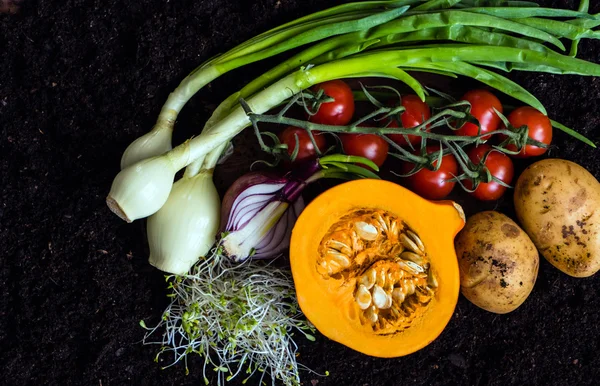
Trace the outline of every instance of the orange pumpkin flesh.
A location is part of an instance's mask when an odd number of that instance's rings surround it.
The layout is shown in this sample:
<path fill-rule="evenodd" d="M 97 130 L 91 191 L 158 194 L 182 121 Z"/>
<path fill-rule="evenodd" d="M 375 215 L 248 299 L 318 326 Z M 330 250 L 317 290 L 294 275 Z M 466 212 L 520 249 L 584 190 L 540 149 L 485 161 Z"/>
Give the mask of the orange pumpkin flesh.
<path fill-rule="evenodd" d="M 464 227 L 464 215 L 458 205 L 450 201 L 431 202 L 394 183 L 381 180 L 362 179 L 345 183 L 328 190 L 316 198 L 304 209 L 293 229 L 290 247 L 291 267 L 299 304 L 304 314 L 323 335 L 362 353 L 378 357 L 397 357 L 412 353 L 424 347 L 438 337 L 451 318 L 459 295 L 459 270 L 453 244 L 454 236 Z M 412 262 L 405 263 L 397 252 L 411 250 L 401 246 L 396 250 L 390 243 L 386 244 L 387 257 L 371 253 L 366 260 L 359 253 L 349 252 L 338 258 L 337 249 L 325 248 L 332 245 L 341 250 L 339 241 L 351 233 L 354 240 L 362 237 L 373 241 L 358 240 L 365 246 L 384 240 L 397 242 L 397 238 L 374 238 L 373 227 L 386 222 L 401 230 L 397 234 L 413 231 L 423 243 L 426 272 L 410 274 L 396 267 L 400 264 L 416 267 Z M 400 301 L 394 296 L 394 305 L 390 306 L 391 295 L 385 295 L 382 291 L 397 294 L 391 290 L 405 293 L 410 302 Z M 374 285 L 370 278 L 372 271 L 381 272 L 382 281 Z M 405 290 L 407 285 L 412 285 L 412 290 Z M 387 220 L 378 222 L 383 215 Z"/>

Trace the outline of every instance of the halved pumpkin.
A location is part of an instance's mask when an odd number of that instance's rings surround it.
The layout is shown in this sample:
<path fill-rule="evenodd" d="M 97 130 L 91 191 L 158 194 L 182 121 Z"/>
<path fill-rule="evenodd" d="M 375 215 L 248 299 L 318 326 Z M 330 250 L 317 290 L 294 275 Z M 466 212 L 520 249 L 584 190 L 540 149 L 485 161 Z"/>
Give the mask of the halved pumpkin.
<path fill-rule="evenodd" d="M 307 206 L 298 219 L 292 233 L 290 249 L 291 267 L 299 305 L 306 316 L 322 334 L 331 339 L 367 355 L 379 357 L 397 357 L 412 353 L 424 347 L 438 337 L 451 318 L 459 296 L 459 270 L 453 243 L 454 236 L 464 227 L 464 215 L 459 205 L 451 201 L 431 202 L 396 184 L 382 180 L 364 179 L 345 183 L 325 191 Z"/>

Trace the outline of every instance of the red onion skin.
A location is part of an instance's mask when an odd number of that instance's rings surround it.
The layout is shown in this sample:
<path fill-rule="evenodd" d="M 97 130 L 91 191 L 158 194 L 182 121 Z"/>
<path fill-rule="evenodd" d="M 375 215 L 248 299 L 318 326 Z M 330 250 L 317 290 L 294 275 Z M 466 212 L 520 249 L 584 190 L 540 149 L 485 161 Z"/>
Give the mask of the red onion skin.
<path fill-rule="evenodd" d="M 235 201 L 241 192 L 250 187 L 258 184 L 269 183 L 286 183 L 288 180 L 284 177 L 278 175 L 274 173 L 261 171 L 262 172 L 250 172 L 238 178 L 227 190 L 223 198 L 221 208 L 221 218 L 220 231 L 224 233 L 230 214 L 230 212 Z"/>
<path fill-rule="evenodd" d="M 295 202 L 291 204 L 284 216 L 280 221 L 283 222 L 287 222 L 285 233 L 281 238 L 281 242 L 271 249 L 259 252 L 251 258 L 256 259 L 267 259 L 275 257 L 289 247 L 292 229 L 299 215 L 305 207 L 305 203 L 301 195 Z"/>
<path fill-rule="evenodd" d="M 237 210 L 240 208 L 234 208 L 237 199 L 248 189 L 260 184 L 269 185 L 283 185 L 278 191 L 274 191 L 271 202 L 289 203 L 290 205 L 286 212 L 272 230 L 267 236 L 271 239 L 264 239 L 256 246 L 260 249 L 253 258 L 262 259 L 275 257 L 288 247 L 292 229 L 298 214 L 304 209 L 304 202 L 300 196 L 307 184 L 306 180 L 315 174 L 320 168 L 318 160 L 310 160 L 301 164 L 283 176 L 267 171 L 250 172 L 237 179 L 229 188 L 223 197 L 221 209 L 221 222 L 220 226 L 221 232 L 235 232 L 240 229 L 228 229 L 233 209 Z M 240 256 L 230 256 L 235 262 Z M 241 257 L 240 262 L 248 257 Z"/>

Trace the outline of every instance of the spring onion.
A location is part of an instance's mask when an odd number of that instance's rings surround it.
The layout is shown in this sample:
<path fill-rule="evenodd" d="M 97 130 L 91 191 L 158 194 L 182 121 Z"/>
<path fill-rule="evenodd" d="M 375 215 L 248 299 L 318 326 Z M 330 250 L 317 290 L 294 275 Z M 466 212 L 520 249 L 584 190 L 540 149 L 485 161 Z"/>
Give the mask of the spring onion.
<path fill-rule="evenodd" d="M 232 70 L 295 48 L 328 38 L 312 54 L 291 62 L 294 68 L 285 66 L 275 73 L 267 74 L 262 79 L 276 79 L 303 65 L 306 61 L 335 50 L 342 51 L 345 55 L 364 50 L 375 44 L 390 44 L 394 36 L 407 32 L 443 27 L 454 29 L 463 26 L 477 26 L 494 29 L 490 33 L 503 29 L 529 38 L 520 40 L 534 43 L 547 41 L 564 51 L 564 47 L 558 38 L 567 37 L 577 42 L 582 38 L 598 38 L 598 34 L 590 29 L 598 25 L 597 16 L 588 14 L 585 5 L 577 11 L 539 7 L 533 2 L 477 2 L 454 0 L 399 0 L 350 3 L 312 14 L 268 31 L 204 63 L 187 76 L 170 95 L 162 109 L 153 130 L 132 143 L 123 155 L 121 164 L 123 168 L 145 158 L 160 154 L 170 147 L 171 132 L 178 114 L 189 99 L 200 89 L 214 79 Z M 541 17 L 575 17 L 570 22 L 560 22 Z M 503 44 L 490 36 L 485 44 L 495 45 Z M 461 34 L 455 34 L 456 39 L 461 39 Z M 257 90 L 258 84 L 251 88 Z M 208 126 L 215 122 L 210 120 Z"/>
<path fill-rule="evenodd" d="M 175 183 L 166 203 L 154 214 L 147 219 L 147 230 L 150 252 L 149 261 L 151 265 L 165 272 L 182 275 L 186 273 L 200 258 L 208 253 L 214 244 L 220 223 L 220 198 L 213 181 L 213 171 L 218 159 L 213 152 L 204 162 L 204 168 L 193 175 L 187 174 Z"/>
<path fill-rule="evenodd" d="M 122 170 L 115 179 L 108 197 L 109 206 L 120 217 L 129 221 L 145 217 L 157 211 L 167 200 L 176 172 L 231 139 L 251 123 L 242 106 L 239 106 L 207 131 L 164 154 L 147 161 L 140 162 Z M 439 65 L 464 61 L 484 61 L 489 59 L 492 49 L 488 46 L 460 44 L 437 47 L 390 49 L 358 54 L 352 57 L 324 64 L 311 68 L 304 68 L 283 78 L 250 98 L 247 102 L 253 112 L 260 114 L 275 107 L 308 87 L 328 80 L 354 76 L 355 74 L 376 73 L 381 69 L 409 66 L 417 66 L 423 62 L 433 62 Z M 600 65 L 575 58 L 551 52 L 542 52 L 510 47 L 494 47 L 493 52 L 494 58 L 499 61 L 522 63 L 528 63 L 532 66 L 550 66 L 589 75 L 600 75 Z M 149 200 L 148 205 L 140 208 L 139 201 Z"/>
<path fill-rule="evenodd" d="M 459 11 L 452 7 L 462 3 L 432 0 L 428 2 L 408 1 L 385 2 L 376 4 L 359 3 L 316 14 L 273 30 L 247 42 L 207 62 L 190 74 L 170 96 L 162 110 L 153 133 L 162 146 L 151 146 L 148 141 L 139 141 L 152 150 L 124 152 L 138 155 L 123 163 L 124 168 L 115 179 L 107 200 L 109 207 L 124 220 L 131 221 L 153 214 L 166 202 L 176 172 L 216 149 L 221 144 L 229 140 L 248 125 L 248 119 L 235 101 L 240 97 L 247 98 L 254 112 L 261 113 L 281 103 L 291 96 L 316 83 L 336 78 L 369 75 L 393 77 L 406 81 L 411 79 L 402 69 L 418 69 L 470 76 L 511 95 L 543 111 L 543 107 L 529 94 L 513 86 L 503 78 L 477 66 L 493 57 L 495 63 L 506 63 L 507 68 L 588 75 L 597 75 L 597 65 L 538 48 L 541 42 L 547 42 L 564 49 L 558 37 L 565 35 L 564 31 L 558 31 L 558 36 L 551 31 L 530 26 L 531 22 L 519 23 L 519 20 L 534 20 L 541 15 L 577 17 L 573 20 L 597 20 L 598 16 L 585 13 L 518 6 L 500 7 L 484 7 L 480 2 L 471 7 L 467 0 Z M 309 63 L 314 60 L 319 64 L 312 70 L 305 68 L 290 74 L 294 67 L 290 62 L 265 76 L 242 94 L 233 94 L 224 105 L 217 109 L 201 135 L 171 150 L 140 162 L 135 159 L 166 150 L 170 134 L 158 135 L 162 127 L 170 133 L 176 116 L 188 99 L 200 88 L 211 80 L 231 70 L 293 48 L 320 40 L 330 35 L 334 37 L 316 44 L 320 48 L 307 54 L 312 48 L 307 49 L 302 59 Z M 455 26 L 459 28 L 492 27 L 495 35 L 489 35 L 487 44 L 473 44 L 469 41 L 461 45 L 435 44 L 413 48 L 414 39 L 406 46 L 393 37 L 408 33 Z M 597 34 L 582 25 L 570 24 L 577 31 L 576 38 L 598 38 Z M 519 34 L 519 38 L 510 38 L 497 34 L 498 28 Z M 339 56 L 327 57 L 324 50 L 338 50 Z M 464 65 L 443 66 L 454 62 L 464 62 Z M 414 9 L 407 10 L 408 5 L 417 4 Z M 496 43 L 502 46 L 492 48 Z"/>
<path fill-rule="evenodd" d="M 410 8 L 406 4 L 413 4 L 415 0 L 387 1 L 353 3 L 336 7 L 322 12 L 318 12 L 267 32 L 236 47 L 226 53 L 211 59 L 201 65 L 189 74 L 169 96 L 161 110 L 156 123 L 150 132 L 133 141 L 124 152 L 121 161 L 121 169 L 125 168 L 147 158 L 162 154 L 170 149 L 173 128 L 178 115 L 190 98 L 203 87 L 220 76 L 234 69 L 327 37 L 363 30 L 394 19 Z"/>

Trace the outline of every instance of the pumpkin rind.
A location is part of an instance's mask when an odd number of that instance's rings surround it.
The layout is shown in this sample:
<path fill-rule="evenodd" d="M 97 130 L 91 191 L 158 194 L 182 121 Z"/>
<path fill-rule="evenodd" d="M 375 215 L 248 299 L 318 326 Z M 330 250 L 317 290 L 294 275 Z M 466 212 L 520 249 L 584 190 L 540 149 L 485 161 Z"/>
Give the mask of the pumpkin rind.
<path fill-rule="evenodd" d="M 378 357 L 396 357 L 410 354 L 426 346 L 439 336 L 451 318 L 458 298 L 460 285 L 458 264 L 453 244 L 454 237 L 464 225 L 464 216 L 459 206 L 451 201 L 433 202 L 424 199 L 399 185 L 384 180 L 362 179 L 341 184 L 326 191 L 311 202 L 300 215 L 293 230 L 290 248 L 290 261 L 299 304 L 304 314 L 324 336 L 365 354 Z M 358 277 L 352 278 L 352 285 L 348 285 L 350 279 L 337 279 L 333 276 L 324 276 L 317 263 L 321 256 L 319 249 L 321 242 L 333 225 L 346 215 L 357 209 L 375 209 L 388 212 L 400 218 L 420 239 L 426 248 L 437 283 L 435 294 L 428 302 L 421 315 L 412 321 L 406 329 L 379 335 L 370 327 L 358 322 L 361 309 L 356 303 L 355 296 Z"/>

